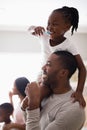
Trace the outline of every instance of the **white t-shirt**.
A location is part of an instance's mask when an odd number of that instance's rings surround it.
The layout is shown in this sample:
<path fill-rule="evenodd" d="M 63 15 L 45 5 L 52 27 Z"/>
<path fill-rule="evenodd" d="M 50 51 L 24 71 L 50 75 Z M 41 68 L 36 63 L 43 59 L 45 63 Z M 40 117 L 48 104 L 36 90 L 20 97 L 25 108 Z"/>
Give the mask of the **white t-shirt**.
<path fill-rule="evenodd" d="M 39 37 L 40 39 L 41 46 L 42 58 L 42 64 L 44 64 L 47 60 L 51 53 L 53 53 L 55 51 L 59 50 L 63 50 L 68 51 L 74 55 L 78 55 L 79 54 L 77 49 L 74 44 L 71 43 L 69 39 L 66 39 L 65 41 L 58 45 L 54 46 L 50 46 L 49 39 L 50 39 L 49 35 L 46 34 L 46 33 L 42 33 L 44 34 Z"/>
<path fill-rule="evenodd" d="M 14 122 L 17 123 L 21 124 L 25 124 L 25 121 L 23 113 L 21 109 L 21 105 L 20 102 L 14 110 L 13 114 Z"/>

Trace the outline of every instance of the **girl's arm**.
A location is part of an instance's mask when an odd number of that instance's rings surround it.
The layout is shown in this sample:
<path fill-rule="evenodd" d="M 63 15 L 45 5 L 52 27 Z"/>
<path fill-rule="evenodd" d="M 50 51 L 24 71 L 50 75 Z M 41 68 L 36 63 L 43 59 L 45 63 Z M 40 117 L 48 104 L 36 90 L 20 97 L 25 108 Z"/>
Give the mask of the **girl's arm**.
<path fill-rule="evenodd" d="M 86 69 L 84 64 L 80 55 L 79 54 L 75 56 L 78 64 L 78 81 L 77 88 L 75 93 L 73 93 L 72 97 L 76 98 L 75 99 L 74 101 L 79 101 L 80 105 L 82 105 L 84 108 L 86 105 L 86 103 L 82 94 L 83 92 L 85 82 L 86 78 Z"/>

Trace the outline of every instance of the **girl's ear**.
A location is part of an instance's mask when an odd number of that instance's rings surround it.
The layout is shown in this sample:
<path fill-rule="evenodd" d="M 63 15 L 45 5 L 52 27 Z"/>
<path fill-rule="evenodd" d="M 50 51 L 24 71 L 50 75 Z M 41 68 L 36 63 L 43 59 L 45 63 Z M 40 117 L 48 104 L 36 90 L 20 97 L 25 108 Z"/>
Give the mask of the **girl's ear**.
<path fill-rule="evenodd" d="M 67 31 L 71 28 L 71 24 L 70 23 L 66 23 L 65 27 L 65 31 Z"/>

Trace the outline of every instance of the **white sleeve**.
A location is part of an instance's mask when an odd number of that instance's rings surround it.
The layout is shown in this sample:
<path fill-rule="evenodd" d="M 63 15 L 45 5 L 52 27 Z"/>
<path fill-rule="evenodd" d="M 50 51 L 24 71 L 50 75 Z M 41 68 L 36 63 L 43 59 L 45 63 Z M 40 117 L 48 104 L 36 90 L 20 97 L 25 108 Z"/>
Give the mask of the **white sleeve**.
<path fill-rule="evenodd" d="M 40 109 L 38 108 L 39 109 L 31 110 L 26 110 L 27 117 L 26 122 L 26 130 L 41 130 L 40 125 Z"/>
<path fill-rule="evenodd" d="M 79 53 L 77 48 L 74 44 L 70 43 L 68 46 L 67 51 L 68 51 L 74 55 L 78 55 Z"/>
<path fill-rule="evenodd" d="M 44 33 L 40 38 L 41 51 L 42 55 L 42 65 L 46 64 L 46 62 L 51 53 L 49 41 L 49 35 L 48 35 Z"/>

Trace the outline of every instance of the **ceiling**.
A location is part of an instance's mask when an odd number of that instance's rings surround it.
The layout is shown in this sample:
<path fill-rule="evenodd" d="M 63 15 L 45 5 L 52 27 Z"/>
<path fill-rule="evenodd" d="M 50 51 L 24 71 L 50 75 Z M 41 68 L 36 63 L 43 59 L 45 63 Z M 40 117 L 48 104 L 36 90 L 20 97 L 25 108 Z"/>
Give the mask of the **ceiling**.
<path fill-rule="evenodd" d="M 74 7 L 78 9 L 80 18 L 79 21 L 79 29 L 77 29 L 81 32 L 87 32 L 87 0 L 35 0 L 37 1 L 33 0 L 0 0 L 0 30 L 27 30 L 28 26 L 33 25 L 40 25 L 45 26 L 47 22 L 48 17 L 51 12 L 51 11 L 55 9 L 63 6 L 67 6 Z"/>

